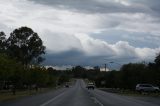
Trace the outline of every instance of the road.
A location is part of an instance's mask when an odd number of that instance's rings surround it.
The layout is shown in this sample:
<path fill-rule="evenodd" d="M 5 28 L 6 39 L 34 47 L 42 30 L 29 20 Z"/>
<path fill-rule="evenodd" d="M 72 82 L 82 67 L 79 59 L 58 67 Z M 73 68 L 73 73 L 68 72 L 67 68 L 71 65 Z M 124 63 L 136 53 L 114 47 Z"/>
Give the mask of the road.
<path fill-rule="evenodd" d="M 47 93 L 29 97 L 26 97 L 22 99 L 8 102 L 0 103 L 0 106 L 160 106 L 160 99 L 154 98 L 150 99 L 150 100 L 154 99 L 154 102 L 146 100 L 145 98 L 141 99 L 132 97 L 117 95 L 118 94 L 108 93 L 97 89 L 93 90 L 88 90 L 84 87 L 86 86 L 84 81 L 79 79 L 79 80 L 76 81 L 75 85 L 69 88 L 62 88 L 58 90 L 49 92 Z"/>

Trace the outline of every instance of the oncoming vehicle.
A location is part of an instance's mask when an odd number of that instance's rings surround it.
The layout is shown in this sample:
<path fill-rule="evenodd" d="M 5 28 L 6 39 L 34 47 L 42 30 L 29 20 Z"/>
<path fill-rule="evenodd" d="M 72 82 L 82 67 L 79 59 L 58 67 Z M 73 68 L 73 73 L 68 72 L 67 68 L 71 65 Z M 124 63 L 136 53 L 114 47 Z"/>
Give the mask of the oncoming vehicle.
<path fill-rule="evenodd" d="M 69 88 L 69 83 L 68 81 L 65 85 L 66 88 Z"/>
<path fill-rule="evenodd" d="M 95 87 L 94 83 L 88 83 L 87 88 L 89 89 L 93 89 L 93 91 Z"/>
<path fill-rule="evenodd" d="M 64 86 L 67 88 L 69 88 L 69 85 L 67 84 Z"/>
<path fill-rule="evenodd" d="M 143 92 L 159 92 L 160 91 L 159 87 L 156 87 L 151 84 L 137 84 L 136 87 L 136 91 Z"/>

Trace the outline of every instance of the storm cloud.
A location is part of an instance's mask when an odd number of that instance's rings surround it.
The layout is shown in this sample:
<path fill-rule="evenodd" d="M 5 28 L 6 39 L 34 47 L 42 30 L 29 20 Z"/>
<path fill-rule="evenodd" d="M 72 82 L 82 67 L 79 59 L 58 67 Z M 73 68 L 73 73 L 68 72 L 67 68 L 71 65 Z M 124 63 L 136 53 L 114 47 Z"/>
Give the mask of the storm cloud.
<path fill-rule="evenodd" d="M 115 61 L 121 63 L 135 62 L 148 61 L 153 61 L 156 55 L 156 53 L 160 53 L 160 21 L 159 17 L 160 9 L 160 0 L 1 0 L 0 3 L 1 10 L 0 11 L 0 30 L 1 30 L 7 33 L 7 35 L 16 28 L 23 26 L 27 26 L 32 28 L 36 32 L 39 34 L 47 48 L 47 51 L 45 64 L 48 65 L 86 65 L 88 66 L 101 65 L 110 61 Z"/>
<path fill-rule="evenodd" d="M 78 12 L 91 13 L 113 13 L 122 12 L 129 13 L 146 12 L 151 12 L 152 10 L 152 9 L 144 5 L 140 5 L 136 4 L 136 2 L 136 1 L 132 3 L 135 3 L 134 5 L 132 5 L 131 1 L 127 0 L 57 0 L 59 1 L 55 0 L 33 0 L 31 1 L 35 1 L 35 2 L 47 5 L 52 6 L 59 9 L 66 9 Z"/>

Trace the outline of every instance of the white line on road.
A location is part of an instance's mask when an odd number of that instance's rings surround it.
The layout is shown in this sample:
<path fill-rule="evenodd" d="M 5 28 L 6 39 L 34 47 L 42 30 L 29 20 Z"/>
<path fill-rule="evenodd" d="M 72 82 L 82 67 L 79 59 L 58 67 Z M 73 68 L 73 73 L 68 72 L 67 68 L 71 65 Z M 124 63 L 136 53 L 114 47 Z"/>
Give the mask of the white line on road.
<path fill-rule="evenodd" d="M 41 106 L 45 106 L 52 102 L 58 98 L 65 94 L 65 92 L 61 93 L 63 94 L 58 95 L 50 100 L 40 105 Z"/>
<path fill-rule="evenodd" d="M 91 97 L 91 99 L 93 99 L 95 103 L 101 105 L 99 106 L 104 106 L 101 102 L 94 97 Z"/>

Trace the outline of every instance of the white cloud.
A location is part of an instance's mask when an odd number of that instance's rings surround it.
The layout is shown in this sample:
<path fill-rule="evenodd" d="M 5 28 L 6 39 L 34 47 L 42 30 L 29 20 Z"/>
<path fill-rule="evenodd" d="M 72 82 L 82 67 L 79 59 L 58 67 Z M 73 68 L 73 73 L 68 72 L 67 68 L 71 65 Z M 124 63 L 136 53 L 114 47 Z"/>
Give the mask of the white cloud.
<path fill-rule="evenodd" d="M 112 13 L 108 14 L 109 13 L 105 14 L 101 14 L 99 15 L 101 18 L 101 22 L 100 20 L 101 25 L 102 26 L 100 26 L 102 30 L 100 31 L 104 31 L 104 28 L 106 28 L 106 30 L 111 30 L 109 29 L 117 30 L 121 30 L 131 32 L 149 33 L 153 34 L 153 36 L 158 36 L 156 35 L 160 36 L 159 34 L 160 32 L 159 28 L 160 24 L 159 19 L 148 14 L 142 13 L 134 13 L 136 14 L 128 13 Z"/>
<path fill-rule="evenodd" d="M 113 30 L 125 30 L 131 32 L 140 32 L 151 33 L 155 35 L 155 36 L 159 36 L 160 30 L 159 28 L 160 24 L 157 18 L 145 13 L 128 13 L 123 12 L 115 13 L 89 13 L 87 14 L 82 12 L 78 12 L 72 11 L 65 9 L 58 9 L 51 6 L 40 4 L 26 0 L 0 0 L 0 26 L 1 30 L 5 31 L 7 34 L 12 31 L 12 30 L 21 26 L 27 26 L 33 28 L 40 35 L 48 49 L 54 53 L 58 53 L 75 49 L 83 52 L 87 56 L 98 56 L 123 57 L 134 57 L 139 59 L 143 59 L 147 58 L 154 57 L 156 53 L 160 51 L 160 48 L 140 48 L 132 46 L 128 42 L 119 40 L 120 41 L 114 44 L 110 44 L 105 41 L 97 39 L 92 38 L 91 33 L 95 32 L 95 33 L 99 34 L 103 31 L 112 29 Z M 131 6 L 130 2 L 123 0 L 115 0 L 116 3 L 120 3 L 126 6 Z M 145 10 L 150 10 L 151 9 L 145 8 Z M 98 1 L 102 2 L 103 0 Z"/>
<path fill-rule="evenodd" d="M 13 1 L 7 0 L 5 0 L 3 1 L 0 2 L 1 11 L 0 9 L 1 14 L 0 15 L 1 19 L 1 23 L 3 23 L 8 26 L 17 27 L 23 25 L 27 25 L 33 27 L 37 30 L 46 30 L 44 29 L 50 30 L 54 30 L 54 32 L 63 32 L 68 33 L 83 32 L 87 32 L 93 30 L 96 25 L 97 27 L 97 16 L 91 15 L 89 13 L 89 15 L 81 13 L 72 12 L 67 10 L 60 10 L 43 5 L 35 4 L 34 2 L 30 2 L 25 0 L 11 0 Z"/>
<path fill-rule="evenodd" d="M 113 0 L 116 2 L 126 6 L 130 6 L 131 4 L 126 0 Z"/>
<path fill-rule="evenodd" d="M 160 48 L 150 49 L 152 48 L 138 48 L 137 46 L 137 48 L 130 45 L 129 44 L 129 43 L 124 41 L 120 41 L 115 44 L 108 44 L 107 42 L 100 40 L 94 39 L 87 35 L 82 34 L 80 35 L 75 35 L 80 39 L 84 52 L 85 50 L 86 55 L 91 56 L 108 56 L 120 58 L 120 57 L 124 58 L 129 57 L 133 58 L 132 57 L 136 58 L 140 60 L 143 59 L 147 60 L 149 59 L 153 59 L 156 55 L 156 53 L 160 52 Z"/>
<path fill-rule="evenodd" d="M 61 66 L 46 66 L 44 67 L 48 68 L 52 67 L 53 69 L 60 70 L 62 71 L 68 69 L 66 70 L 70 70 L 74 67 L 70 65 L 65 66 L 65 65 Z"/>
<path fill-rule="evenodd" d="M 43 5 L 35 4 L 34 2 L 30 2 L 26 0 L 11 0 L 13 1 L 8 0 L 4 0 L 0 2 L 0 7 L 2 7 L 0 11 L 0 21 L 2 29 L 3 30 L 8 32 L 8 29 L 12 30 L 18 27 L 23 26 L 27 26 L 33 28 L 36 32 L 40 33 L 39 34 L 45 42 L 49 49 L 56 51 L 61 51 L 68 50 L 69 46 L 71 49 L 73 45 L 73 49 L 74 47 L 76 39 L 72 35 L 76 33 L 88 33 L 94 31 L 98 25 L 98 20 L 99 20 L 98 16 L 89 14 L 88 15 L 86 14 L 73 12 L 66 10 L 60 10 Z M 3 28 L 2 25 L 7 27 Z"/>
<path fill-rule="evenodd" d="M 87 54 L 85 55 L 92 56 L 100 56 L 100 55 L 104 56 L 113 55 L 114 51 L 113 50 L 107 42 L 96 39 L 94 39 L 89 36 L 85 34 L 76 34 L 75 36 L 78 38 L 81 43 L 83 51 Z"/>
<path fill-rule="evenodd" d="M 81 44 L 79 40 L 79 38 L 78 40 L 75 36 L 71 35 L 67 35 L 66 33 L 56 33 L 48 31 L 44 31 L 46 32 L 42 33 L 43 35 L 47 35 L 46 38 L 44 38 L 45 45 L 47 45 L 47 49 L 50 50 L 50 53 L 58 53 L 68 51 L 73 49 L 77 49 L 77 50 L 81 48 Z"/>

